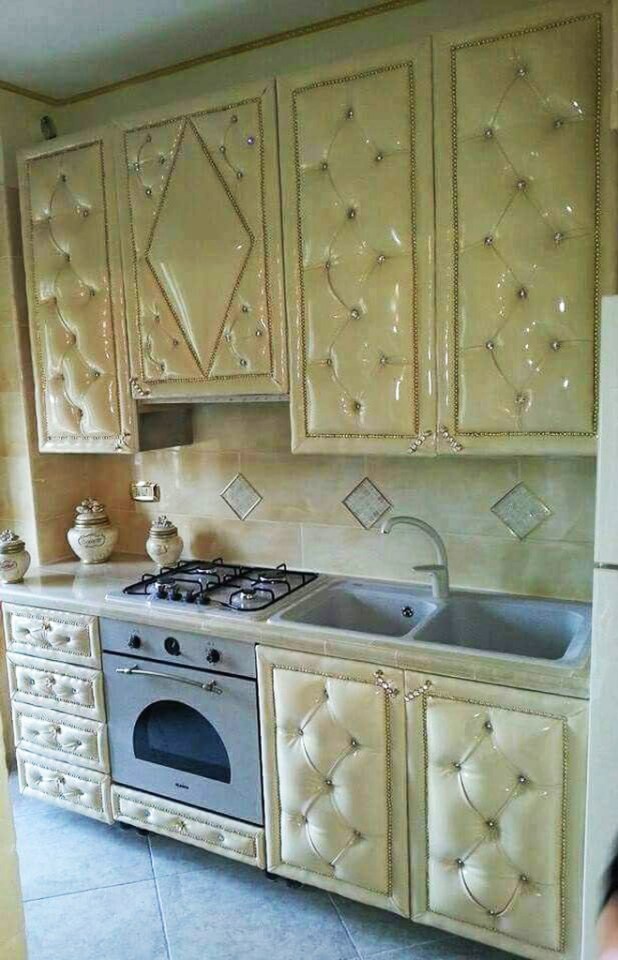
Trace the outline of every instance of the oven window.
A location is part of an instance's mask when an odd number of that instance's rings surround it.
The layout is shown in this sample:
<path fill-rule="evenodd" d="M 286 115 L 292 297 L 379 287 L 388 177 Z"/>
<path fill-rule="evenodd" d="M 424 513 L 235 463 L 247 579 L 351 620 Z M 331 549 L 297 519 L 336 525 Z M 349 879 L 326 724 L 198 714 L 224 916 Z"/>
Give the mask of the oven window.
<path fill-rule="evenodd" d="M 231 771 L 228 753 L 219 734 L 211 723 L 198 711 L 180 702 L 169 700 L 150 703 L 139 716 L 134 727 L 133 744 L 135 757 L 175 769 L 225 783 L 231 783 Z"/>

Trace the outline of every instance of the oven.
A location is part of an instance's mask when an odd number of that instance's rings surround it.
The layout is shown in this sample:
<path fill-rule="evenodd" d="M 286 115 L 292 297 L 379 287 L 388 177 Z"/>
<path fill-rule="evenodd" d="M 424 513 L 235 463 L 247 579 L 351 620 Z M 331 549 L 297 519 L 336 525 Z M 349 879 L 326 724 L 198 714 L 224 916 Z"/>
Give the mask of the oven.
<path fill-rule="evenodd" d="M 263 824 L 255 655 L 253 644 L 152 627 L 102 619 L 101 630 L 112 778 L 114 782 L 256 824 Z"/>

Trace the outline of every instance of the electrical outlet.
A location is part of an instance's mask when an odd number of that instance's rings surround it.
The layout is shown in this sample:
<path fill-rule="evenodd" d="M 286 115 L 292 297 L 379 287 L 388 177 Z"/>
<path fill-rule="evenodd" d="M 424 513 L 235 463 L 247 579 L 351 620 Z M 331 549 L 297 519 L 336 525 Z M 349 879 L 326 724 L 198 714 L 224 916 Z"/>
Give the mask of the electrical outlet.
<path fill-rule="evenodd" d="M 142 502 L 158 502 L 160 499 L 160 488 L 155 482 L 147 481 L 133 481 L 130 485 L 130 495 L 132 500 Z"/>

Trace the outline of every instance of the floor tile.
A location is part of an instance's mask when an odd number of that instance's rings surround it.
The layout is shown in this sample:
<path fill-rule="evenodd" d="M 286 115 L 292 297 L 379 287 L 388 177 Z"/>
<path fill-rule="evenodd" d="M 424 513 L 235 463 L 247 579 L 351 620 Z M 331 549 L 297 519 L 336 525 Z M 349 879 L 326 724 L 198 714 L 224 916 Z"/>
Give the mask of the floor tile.
<path fill-rule="evenodd" d="M 29 960 L 129 960 L 167 960 L 168 956 L 158 906 L 154 880 L 135 883 L 34 901 L 25 905 Z"/>
<path fill-rule="evenodd" d="M 515 960 L 512 954 L 459 937 L 447 935 L 440 939 L 434 939 L 433 941 L 371 955 L 378 960 Z"/>
<path fill-rule="evenodd" d="M 203 869 L 207 869 L 212 860 L 213 854 L 191 845 L 151 833 L 149 837 L 154 875 L 158 878 L 178 873 Z"/>
<path fill-rule="evenodd" d="M 398 948 L 410 947 L 438 939 L 449 938 L 448 934 L 430 927 L 414 923 L 398 915 L 365 905 L 340 897 L 332 897 L 333 902 L 343 921 L 361 957 L 365 960 Z"/>
<path fill-rule="evenodd" d="M 92 889 L 143 880 L 152 880 L 153 874 L 147 839 L 138 835 L 135 831 L 123 831 L 117 826 L 111 826 L 33 799 L 29 804 L 19 803 L 15 809 L 15 824 L 20 874 L 24 900 L 52 897 Z"/>
<path fill-rule="evenodd" d="M 358 956 L 328 896 L 308 888 L 290 889 L 281 881 L 272 881 L 251 867 L 231 861 L 225 861 L 213 855 L 202 869 L 162 877 L 157 880 L 163 916 L 172 960 L 242 960 L 248 956 L 253 960 L 351 960 Z"/>

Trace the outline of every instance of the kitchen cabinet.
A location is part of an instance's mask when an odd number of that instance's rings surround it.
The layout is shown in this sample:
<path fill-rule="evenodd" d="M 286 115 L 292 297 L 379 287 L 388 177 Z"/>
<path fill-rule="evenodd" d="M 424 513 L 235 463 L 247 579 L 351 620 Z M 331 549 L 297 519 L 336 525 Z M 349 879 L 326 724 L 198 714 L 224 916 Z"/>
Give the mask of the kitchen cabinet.
<path fill-rule="evenodd" d="M 47 452 L 133 452 L 137 447 L 136 411 L 130 393 L 124 319 L 111 142 L 107 130 L 99 129 L 51 141 L 21 151 L 19 158 L 20 198 L 38 429 L 40 450 Z"/>
<path fill-rule="evenodd" d="M 281 227 L 274 89 L 273 82 L 254 84 L 120 120 L 116 124 L 116 154 L 119 179 L 119 208 L 134 396 L 160 400 L 286 394 L 287 390 Z"/>
<path fill-rule="evenodd" d="M 433 186 L 431 49 L 428 41 L 345 63 L 328 64 L 278 81 L 286 280 L 290 338 L 292 440 L 294 452 L 321 453 L 431 454 L 435 451 L 434 335 L 433 312 Z"/>
<path fill-rule="evenodd" d="M 405 726 L 402 671 L 388 669 L 383 672 L 368 664 L 259 646 L 257 650 L 265 805 L 267 869 L 273 873 L 313 885 L 408 917 L 409 913 L 408 842 L 405 754 Z"/>
<path fill-rule="evenodd" d="M 587 723 L 587 705 L 584 701 L 449 678 L 406 672 L 405 682 L 408 730 L 412 919 L 528 957 L 579 956 Z"/>
<path fill-rule="evenodd" d="M 599 314 L 600 296 L 615 289 L 615 151 L 609 127 L 611 10 L 609 5 L 576 6 L 565 4 L 439 35 L 434 47 L 437 277 L 438 443 L 438 453 L 486 454 L 590 454 L 595 452 L 598 408 Z"/>

